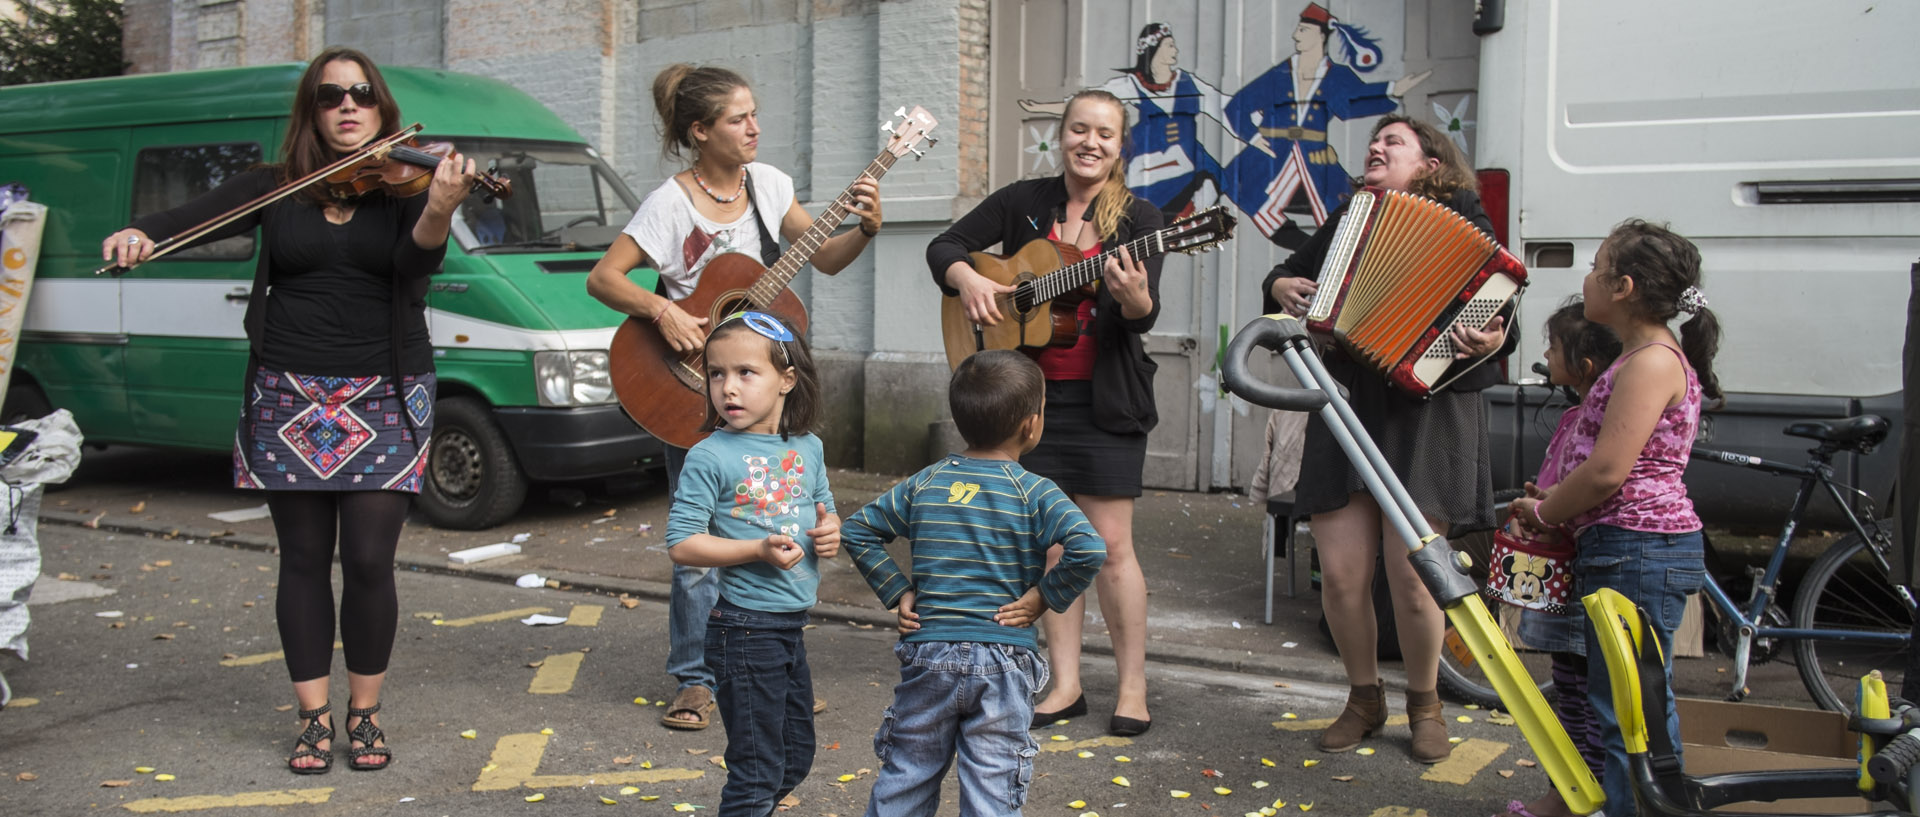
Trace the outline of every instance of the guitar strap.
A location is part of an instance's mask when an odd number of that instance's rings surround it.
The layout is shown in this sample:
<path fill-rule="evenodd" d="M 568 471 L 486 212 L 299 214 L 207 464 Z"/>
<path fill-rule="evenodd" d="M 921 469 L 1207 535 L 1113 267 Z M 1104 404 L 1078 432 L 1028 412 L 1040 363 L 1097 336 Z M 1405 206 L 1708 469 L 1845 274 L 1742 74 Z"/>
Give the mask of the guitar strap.
<path fill-rule="evenodd" d="M 764 214 L 759 209 L 753 193 L 754 186 L 749 173 L 747 175 L 746 193 L 749 200 L 750 207 L 754 212 L 760 239 L 760 252 L 764 266 L 771 267 L 777 262 L 781 254 L 778 243 L 769 230 Z M 744 167 L 743 174 L 747 174 Z"/>

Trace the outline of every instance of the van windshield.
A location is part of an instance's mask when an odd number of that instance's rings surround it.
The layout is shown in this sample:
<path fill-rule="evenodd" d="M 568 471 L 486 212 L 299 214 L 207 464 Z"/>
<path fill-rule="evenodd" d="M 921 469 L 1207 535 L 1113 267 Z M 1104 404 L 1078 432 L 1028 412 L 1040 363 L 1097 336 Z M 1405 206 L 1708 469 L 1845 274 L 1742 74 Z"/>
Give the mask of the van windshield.
<path fill-rule="evenodd" d="M 465 252 L 478 254 L 512 252 L 596 251 L 608 248 L 637 208 L 638 200 L 592 148 L 585 145 L 517 140 L 462 138 L 455 142 L 462 154 L 511 183 L 512 197 L 488 202 L 482 190 L 470 195 L 456 212 L 452 225 L 452 235 Z"/>

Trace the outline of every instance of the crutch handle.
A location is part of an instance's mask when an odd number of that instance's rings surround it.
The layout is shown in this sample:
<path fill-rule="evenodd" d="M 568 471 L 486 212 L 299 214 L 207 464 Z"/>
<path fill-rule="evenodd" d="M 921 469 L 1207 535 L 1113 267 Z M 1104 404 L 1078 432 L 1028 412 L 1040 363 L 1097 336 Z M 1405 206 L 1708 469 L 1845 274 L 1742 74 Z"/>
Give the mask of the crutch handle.
<path fill-rule="evenodd" d="M 1282 313 L 1255 318 L 1234 336 L 1225 351 L 1221 362 L 1222 380 L 1227 390 L 1254 404 L 1275 409 L 1305 412 L 1317 411 L 1328 403 L 1327 395 L 1316 389 L 1290 388 L 1270 384 L 1254 378 L 1248 370 L 1247 357 L 1255 346 L 1278 352 L 1289 344 L 1306 339 L 1304 327 L 1297 319 Z"/>

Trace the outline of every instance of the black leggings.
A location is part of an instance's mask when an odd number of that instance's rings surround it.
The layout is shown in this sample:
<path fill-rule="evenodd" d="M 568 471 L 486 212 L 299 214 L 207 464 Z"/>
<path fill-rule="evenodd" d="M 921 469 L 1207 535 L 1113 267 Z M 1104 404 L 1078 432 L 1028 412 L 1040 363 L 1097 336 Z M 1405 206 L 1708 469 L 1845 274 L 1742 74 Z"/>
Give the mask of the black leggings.
<path fill-rule="evenodd" d="M 365 676 L 385 673 L 396 634 L 398 609 L 393 567 L 397 544 L 412 495 L 389 491 L 324 492 L 280 491 L 267 494 L 281 553 L 276 612 L 286 663 L 292 680 L 296 683 L 330 676 L 335 614 L 331 572 L 337 540 L 343 577 L 339 626 L 348 672 Z"/>

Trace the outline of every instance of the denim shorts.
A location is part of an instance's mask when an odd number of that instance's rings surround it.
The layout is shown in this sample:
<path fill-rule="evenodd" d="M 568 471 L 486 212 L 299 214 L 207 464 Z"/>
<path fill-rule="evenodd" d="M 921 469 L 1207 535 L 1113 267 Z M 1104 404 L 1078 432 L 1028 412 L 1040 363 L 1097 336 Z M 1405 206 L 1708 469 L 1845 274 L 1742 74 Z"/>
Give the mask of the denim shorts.
<path fill-rule="evenodd" d="M 870 795 L 867 817 L 933 817 L 940 804 L 940 785 L 957 757 L 961 815 L 1019 815 L 1031 782 L 1038 743 L 1030 733 L 1033 694 L 1047 682 L 1047 663 L 1030 648 L 1002 644 L 928 641 L 898 643 L 894 651 L 901 664 L 901 679 L 874 739 L 874 750 L 883 767 Z"/>

